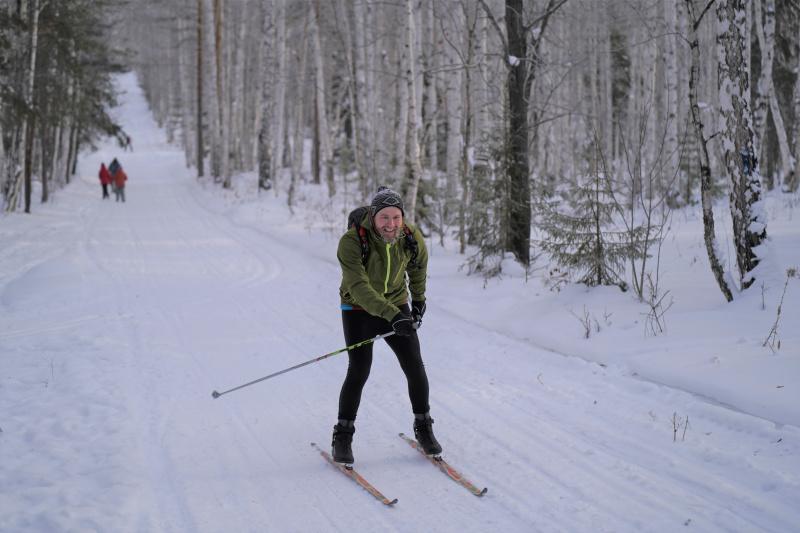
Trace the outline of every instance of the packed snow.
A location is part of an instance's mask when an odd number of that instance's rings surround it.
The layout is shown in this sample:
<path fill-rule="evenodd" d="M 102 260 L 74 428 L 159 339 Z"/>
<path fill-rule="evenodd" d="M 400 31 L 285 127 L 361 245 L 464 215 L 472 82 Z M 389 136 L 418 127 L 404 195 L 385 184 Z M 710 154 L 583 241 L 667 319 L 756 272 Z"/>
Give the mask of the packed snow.
<path fill-rule="evenodd" d="M 123 98 L 116 115 L 132 137 L 135 151 L 123 151 L 110 140 L 81 157 L 76 180 L 30 214 L 4 215 L 0 226 L 0 530 L 12 532 L 95 531 L 135 532 L 504 531 L 798 531 L 800 510 L 800 278 L 787 278 L 786 269 L 800 266 L 800 201 L 796 195 L 766 195 L 768 235 L 754 285 L 726 304 L 707 265 L 699 207 L 676 212 L 662 250 L 660 284 L 672 306 L 663 317 L 665 331 L 653 336 L 647 305 L 616 288 L 545 284 L 549 265 L 536 263 L 528 273 L 506 260 L 502 277 L 489 280 L 467 275 L 455 243 L 431 236 L 427 313 L 419 333 L 430 381 L 434 428 L 448 461 L 488 494 L 478 499 L 441 473 L 397 436 L 413 430 L 405 379 L 393 354 L 380 343 L 356 424 L 354 447 L 357 470 L 397 504 L 387 508 L 324 461 L 309 443 L 329 444 L 347 359 L 345 353 L 212 400 L 212 390 L 225 390 L 343 347 L 338 295 L 340 273 L 334 252 L 348 212 L 343 193 L 329 200 L 326 186 L 301 185 L 292 214 L 286 206 L 286 179 L 274 191 L 258 193 L 254 174 L 235 176 L 232 191 L 195 177 L 179 148 L 171 145 L 155 123 L 132 73 L 119 77 Z M 117 156 L 128 174 L 127 203 L 102 200 L 97 169 Z M 716 217 L 721 242 L 729 242 L 730 220 L 722 203 Z M 773 348 L 764 344 L 777 318 Z M 731 271 L 734 251 L 723 249 Z"/>

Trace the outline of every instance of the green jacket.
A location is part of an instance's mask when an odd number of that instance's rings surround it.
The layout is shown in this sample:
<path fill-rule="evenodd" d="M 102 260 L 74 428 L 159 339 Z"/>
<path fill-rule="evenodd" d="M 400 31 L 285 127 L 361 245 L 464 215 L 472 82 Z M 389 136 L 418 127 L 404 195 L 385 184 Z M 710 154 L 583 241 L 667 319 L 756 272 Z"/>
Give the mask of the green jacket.
<path fill-rule="evenodd" d="M 369 243 L 369 252 L 366 265 L 362 264 L 361 243 L 355 228 L 349 229 L 340 239 L 337 252 L 337 256 L 342 269 L 342 282 L 340 288 L 341 304 L 358 306 L 373 315 L 381 317 L 389 321 L 400 312 L 398 306 L 407 303 L 409 289 L 413 301 L 424 301 L 426 284 L 428 255 L 422 235 L 418 228 L 410 224 L 406 224 L 412 232 L 418 246 L 416 266 L 410 266 L 411 251 L 406 248 L 405 239 L 401 234 L 392 244 L 387 243 L 373 230 L 370 216 L 366 215 L 360 225 L 366 230 Z"/>

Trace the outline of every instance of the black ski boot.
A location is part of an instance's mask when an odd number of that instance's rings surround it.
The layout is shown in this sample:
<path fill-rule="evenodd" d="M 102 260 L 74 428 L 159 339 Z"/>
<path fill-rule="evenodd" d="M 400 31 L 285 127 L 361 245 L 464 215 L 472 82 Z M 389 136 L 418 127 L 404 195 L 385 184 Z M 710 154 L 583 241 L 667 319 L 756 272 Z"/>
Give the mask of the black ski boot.
<path fill-rule="evenodd" d="M 339 420 L 339 422 L 334 428 L 332 443 L 332 457 L 335 462 L 347 464 L 352 464 L 354 460 L 351 446 L 354 432 L 354 422 L 349 420 Z"/>
<path fill-rule="evenodd" d="M 422 449 L 426 455 L 439 455 L 443 452 L 440 445 L 433 434 L 432 425 L 434 421 L 427 412 L 425 415 L 415 414 L 414 431 L 416 439 Z"/>

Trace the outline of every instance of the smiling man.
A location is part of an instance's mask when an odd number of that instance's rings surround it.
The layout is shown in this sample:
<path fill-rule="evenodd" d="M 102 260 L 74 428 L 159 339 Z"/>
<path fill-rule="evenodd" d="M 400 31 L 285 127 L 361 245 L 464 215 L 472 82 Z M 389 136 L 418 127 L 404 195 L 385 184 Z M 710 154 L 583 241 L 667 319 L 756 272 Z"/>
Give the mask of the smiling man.
<path fill-rule="evenodd" d="M 414 419 L 415 436 L 426 454 L 441 455 L 441 447 L 434 436 L 429 411 L 429 385 L 421 354 L 417 331 L 426 309 L 425 296 L 428 257 L 423 238 L 418 228 L 404 222 L 403 202 L 399 193 L 381 186 L 363 216 L 358 216 L 340 240 L 337 254 L 342 270 L 342 282 L 340 288 L 342 317 L 345 340 L 348 346 L 393 331 L 385 340 L 395 354 L 406 377 Z M 349 365 L 339 398 L 338 422 L 333 429 L 332 456 L 336 462 L 353 464 L 352 441 L 355 429 L 354 425 L 363 388 L 369 376 L 372 360 L 373 342 L 349 351 Z"/>

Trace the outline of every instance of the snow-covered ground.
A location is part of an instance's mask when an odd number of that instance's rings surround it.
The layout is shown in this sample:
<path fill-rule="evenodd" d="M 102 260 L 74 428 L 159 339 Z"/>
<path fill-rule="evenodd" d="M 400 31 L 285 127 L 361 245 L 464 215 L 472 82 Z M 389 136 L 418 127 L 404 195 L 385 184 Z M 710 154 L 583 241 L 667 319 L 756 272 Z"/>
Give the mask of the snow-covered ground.
<path fill-rule="evenodd" d="M 547 290 L 536 270 L 529 280 L 511 264 L 504 278 L 487 282 L 458 270 L 465 258 L 432 242 L 428 310 L 420 335 L 431 385 L 432 414 L 445 457 L 489 493 L 480 500 L 444 476 L 396 436 L 412 429 L 404 376 L 389 349 L 380 344 L 358 418 L 354 447 L 357 469 L 398 504 L 387 509 L 321 459 L 308 443 L 328 445 L 347 359 L 343 354 L 214 400 L 211 390 L 224 390 L 342 347 L 335 248 L 346 215 L 319 190 L 304 185 L 294 216 L 287 211 L 284 192 L 256 195 L 253 176 L 238 176 L 235 190 L 221 195 L 215 185 L 198 182 L 154 122 L 132 75 L 125 75 L 121 119 L 133 138 L 135 152 L 122 152 L 110 142 L 82 158 L 77 180 L 31 214 L 0 217 L 0 531 L 222 532 L 238 531 L 798 531 L 800 512 L 800 279 L 789 280 L 779 326 L 781 348 L 776 354 L 761 345 L 775 319 L 788 268 L 800 266 L 800 208 L 797 197 L 768 197 L 770 243 L 755 287 L 725 304 L 708 268 L 697 214 L 677 212 L 663 251 L 661 284 L 674 300 L 662 336 L 645 336 L 646 306 L 616 288 Z M 126 204 L 101 199 L 96 168 L 117 155 L 130 177 Z M 577 317 L 591 317 L 590 339 Z M 717 228 L 730 227 L 721 210 Z"/>

